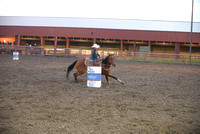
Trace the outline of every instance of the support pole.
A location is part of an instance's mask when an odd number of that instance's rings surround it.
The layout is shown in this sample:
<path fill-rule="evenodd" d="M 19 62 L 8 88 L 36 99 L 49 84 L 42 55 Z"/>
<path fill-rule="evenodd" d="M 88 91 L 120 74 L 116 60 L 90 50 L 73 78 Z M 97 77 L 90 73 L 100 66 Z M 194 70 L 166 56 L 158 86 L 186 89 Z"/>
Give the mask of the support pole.
<path fill-rule="evenodd" d="M 57 37 L 58 36 L 54 37 L 54 55 L 56 55 L 57 43 Z"/>
<path fill-rule="evenodd" d="M 176 41 L 175 46 L 175 54 L 180 54 L 180 43 L 177 43 Z"/>
<path fill-rule="evenodd" d="M 20 45 L 20 35 L 16 35 L 15 38 L 15 45 L 18 46 Z"/>
<path fill-rule="evenodd" d="M 96 44 L 96 38 L 93 38 L 93 44 Z"/>
<path fill-rule="evenodd" d="M 136 41 L 134 41 L 133 49 L 134 55 L 135 57 L 136 47 Z"/>
<path fill-rule="evenodd" d="M 151 52 L 151 41 L 148 42 L 149 50 L 149 55 Z"/>
<path fill-rule="evenodd" d="M 17 51 L 20 45 L 20 35 L 16 35 L 15 38 L 15 51 Z"/>
<path fill-rule="evenodd" d="M 69 39 L 70 38 L 66 37 L 66 48 L 67 48 L 71 47 L 69 46 L 70 44 L 69 43 Z"/>
<path fill-rule="evenodd" d="M 45 40 L 43 36 L 40 37 L 41 41 L 41 47 L 44 47 L 45 43 Z"/>
<path fill-rule="evenodd" d="M 120 50 L 123 51 L 123 40 L 121 40 Z"/>
<path fill-rule="evenodd" d="M 180 50 L 180 43 L 177 43 L 176 41 L 175 46 L 175 59 L 178 59 L 179 58 Z"/>
<path fill-rule="evenodd" d="M 192 0 L 192 8 L 191 21 L 191 27 L 190 40 L 190 56 L 189 61 L 190 59 L 190 66 L 191 64 L 191 60 L 192 46 L 192 39 L 193 25 L 193 12 L 194 0 Z"/>
<path fill-rule="evenodd" d="M 46 55 L 46 52 L 43 47 L 45 46 L 45 40 L 43 36 L 40 37 L 41 41 L 40 43 L 41 49 L 40 53 L 41 51 L 41 54 Z"/>
<path fill-rule="evenodd" d="M 70 42 L 68 37 L 66 37 L 66 47 L 65 52 L 67 55 L 68 57 L 70 54 L 70 48 L 69 50 L 70 46 Z"/>

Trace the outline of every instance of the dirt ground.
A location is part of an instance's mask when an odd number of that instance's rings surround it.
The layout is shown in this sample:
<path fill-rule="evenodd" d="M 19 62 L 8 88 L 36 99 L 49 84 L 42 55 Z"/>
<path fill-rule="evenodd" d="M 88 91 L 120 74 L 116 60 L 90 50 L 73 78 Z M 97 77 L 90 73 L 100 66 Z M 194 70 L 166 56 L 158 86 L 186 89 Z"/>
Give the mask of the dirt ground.
<path fill-rule="evenodd" d="M 39 56 L 20 56 L 20 61 L 12 61 L 12 55 L 0 55 L 0 133 L 5 134 L 32 134 L 81 133 L 118 133 L 122 134 L 143 133 L 151 133 L 158 134 L 162 133 L 171 134 L 187 134 L 191 133 L 200 134 L 200 66 L 164 64 L 130 62 L 118 61 L 116 67 L 111 68 L 112 74 L 124 81 L 126 85 L 122 85 L 113 79 L 110 79 L 111 84 L 107 84 L 105 78 L 102 77 L 102 88 L 91 88 L 87 87 L 87 75 L 79 76 L 76 84 L 73 77 L 74 69 L 70 74 L 70 82 L 65 80 L 65 70 L 76 58 L 47 57 Z"/>

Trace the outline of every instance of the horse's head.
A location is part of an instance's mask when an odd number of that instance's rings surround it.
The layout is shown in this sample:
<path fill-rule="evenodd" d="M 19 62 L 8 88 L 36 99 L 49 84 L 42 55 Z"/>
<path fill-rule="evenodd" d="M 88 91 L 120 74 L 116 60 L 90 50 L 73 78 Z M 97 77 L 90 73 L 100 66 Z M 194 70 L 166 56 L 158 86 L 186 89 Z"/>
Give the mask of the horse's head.
<path fill-rule="evenodd" d="M 107 63 L 108 62 L 110 64 L 115 67 L 116 65 L 116 58 L 114 54 L 109 54 L 108 59 Z"/>

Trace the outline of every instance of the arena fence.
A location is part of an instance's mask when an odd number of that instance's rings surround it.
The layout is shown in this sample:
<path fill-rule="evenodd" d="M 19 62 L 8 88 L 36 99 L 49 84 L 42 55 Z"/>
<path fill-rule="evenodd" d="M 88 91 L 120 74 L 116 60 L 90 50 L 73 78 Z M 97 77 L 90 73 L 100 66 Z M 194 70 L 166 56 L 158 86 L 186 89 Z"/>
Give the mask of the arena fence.
<path fill-rule="evenodd" d="M 138 52 L 124 51 L 119 51 L 103 50 L 99 50 L 99 52 L 102 58 L 106 56 L 110 53 L 114 54 L 117 56 L 118 60 L 127 61 L 134 61 L 147 62 L 166 63 L 170 63 L 187 64 L 200 65 L 200 55 L 192 55 L 190 61 L 190 55 L 177 54 L 159 53 Z M 36 47 L 30 46 L 22 46 L 6 45 L 2 45 L 1 43 L 0 48 L 0 54 L 13 54 L 14 51 L 18 52 L 22 55 L 33 55 L 52 56 L 79 57 L 89 57 L 91 52 L 91 50 L 80 49 L 66 48 L 60 48 L 46 47 L 42 47 L 34 46 Z"/>

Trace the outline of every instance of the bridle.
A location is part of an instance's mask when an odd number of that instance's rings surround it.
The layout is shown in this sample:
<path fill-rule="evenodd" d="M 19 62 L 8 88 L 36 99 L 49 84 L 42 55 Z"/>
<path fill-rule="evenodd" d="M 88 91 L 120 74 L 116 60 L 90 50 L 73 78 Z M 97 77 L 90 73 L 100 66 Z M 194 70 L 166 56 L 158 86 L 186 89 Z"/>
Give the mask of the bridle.
<path fill-rule="evenodd" d="M 112 64 L 110 62 L 110 66 L 109 64 L 104 64 L 102 63 L 102 59 L 101 61 L 101 65 L 104 65 L 102 66 L 104 70 L 109 71 L 110 71 L 110 68 Z M 111 56 L 113 55 L 108 55 L 110 56 L 107 58 L 109 58 Z M 108 62 L 108 60 L 110 59 L 108 59 L 107 59 L 106 63 Z M 109 68 L 106 68 L 107 67 Z"/>

